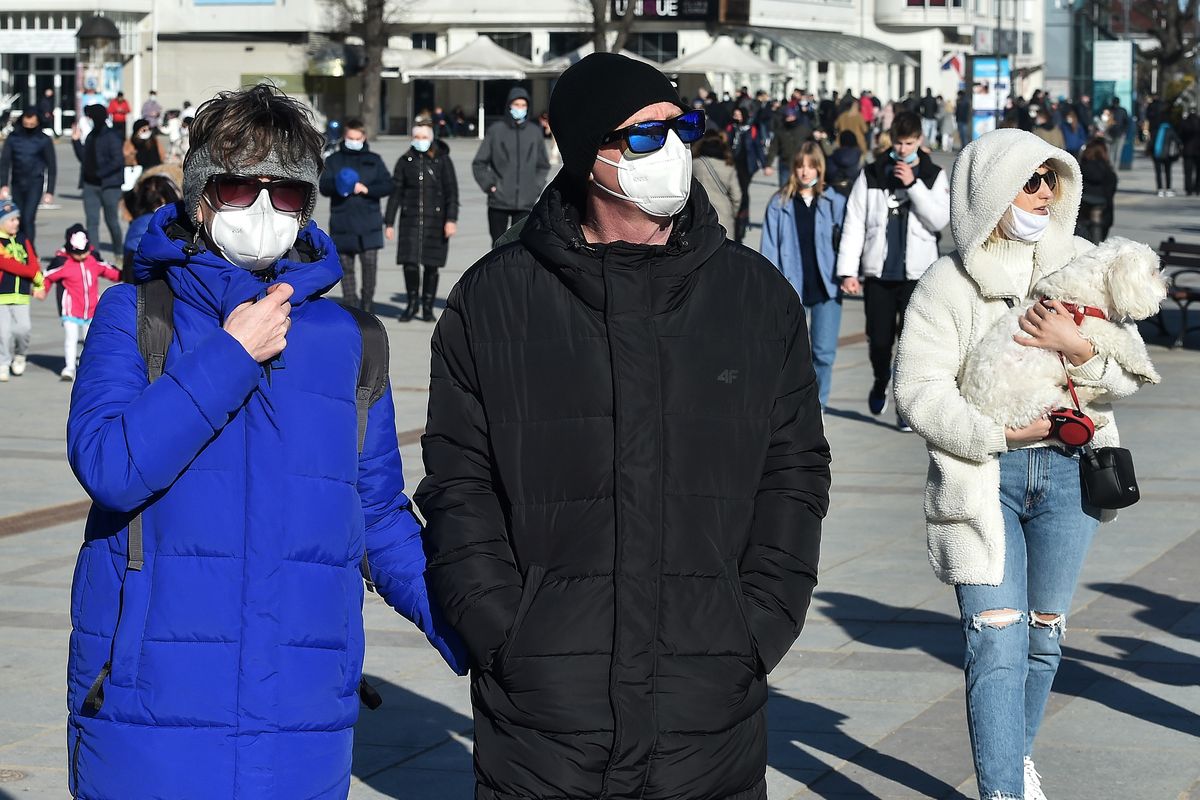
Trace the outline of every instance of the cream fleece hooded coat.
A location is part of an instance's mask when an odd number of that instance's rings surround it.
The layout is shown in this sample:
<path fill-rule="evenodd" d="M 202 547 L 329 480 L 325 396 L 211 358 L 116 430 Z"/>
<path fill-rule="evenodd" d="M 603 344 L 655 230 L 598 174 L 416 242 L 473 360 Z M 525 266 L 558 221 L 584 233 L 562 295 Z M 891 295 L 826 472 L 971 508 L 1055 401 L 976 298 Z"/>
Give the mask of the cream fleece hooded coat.
<path fill-rule="evenodd" d="M 1025 300 L 1033 283 L 1057 271 L 1094 245 L 1073 235 L 1081 194 L 1081 174 L 1075 158 L 1031 134 L 1013 128 L 991 131 L 968 145 L 955 161 L 951 182 L 951 227 L 957 251 L 936 261 L 919 281 L 908 308 L 898 352 L 894 389 L 899 414 L 927 441 L 930 461 L 925 500 L 929 560 L 939 580 L 952 584 L 1000 584 L 1004 577 L 1004 526 L 999 493 L 1000 473 L 998 455 L 1008 450 L 1004 428 L 967 403 L 958 388 L 966 355 L 1008 309 L 1007 299 L 1016 304 Z M 1037 245 L 989 238 L 1024 183 L 1044 163 L 1059 176 L 1058 198 L 1050 205 L 1050 223 Z M 1085 409 L 1099 427 L 1093 444 L 1100 447 L 1120 444 L 1110 402 L 1135 392 L 1142 380 L 1125 372 L 1118 363 L 1100 351 L 1093 359 L 1068 371 L 1076 384 L 1095 389 L 1097 396 Z"/>

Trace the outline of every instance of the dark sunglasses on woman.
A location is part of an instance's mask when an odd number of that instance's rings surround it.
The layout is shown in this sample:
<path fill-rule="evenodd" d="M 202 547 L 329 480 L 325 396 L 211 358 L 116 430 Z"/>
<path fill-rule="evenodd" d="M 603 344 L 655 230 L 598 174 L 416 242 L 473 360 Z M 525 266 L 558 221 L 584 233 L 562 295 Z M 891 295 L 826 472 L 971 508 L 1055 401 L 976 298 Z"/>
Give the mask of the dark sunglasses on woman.
<path fill-rule="evenodd" d="M 291 179 L 272 179 L 268 181 L 262 181 L 256 178 L 231 175 L 218 175 L 210 179 L 207 187 L 216 207 L 247 208 L 254 204 L 262 190 L 267 190 L 272 206 L 278 211 L 284 213 L 302 213 L 306 208 L 312 188 L 307 182 Z"/>
<path fill-rule="evenodd" d="M 1056 172 L 1048 171 L 1044 174 L 1034 173 L 1023 186 L 1023 191 L 1028 194 L 1036 194 L 1039 190 L 1042 182 L 1044 181 L 1047 187 L 1052 191 L 1056 190 L 1057 180 Z"/>
<path fill-rule="evenodd" d="M 688 144 L 696 142 L 703 136 L 706 126 L 706 119 L 704 110 L 693 110 L 668 120 L 655 120 L 636 123 L 609 133 L 603 137 L 600 144 L 607 144 L 624 139 L 630 151 L 636 154 L 644 154 L 658 151 L 665 145 L 668 132 L 673 130 L 683 143 Z"/>

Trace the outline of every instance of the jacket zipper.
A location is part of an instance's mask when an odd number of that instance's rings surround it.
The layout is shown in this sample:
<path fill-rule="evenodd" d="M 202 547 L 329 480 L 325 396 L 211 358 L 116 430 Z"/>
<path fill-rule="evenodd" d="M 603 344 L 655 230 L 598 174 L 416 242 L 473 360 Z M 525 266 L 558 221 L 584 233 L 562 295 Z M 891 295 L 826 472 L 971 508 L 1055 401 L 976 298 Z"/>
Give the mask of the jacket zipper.
<path fill-rule="evenodd" d="M 514 206 L 517 210 L 521 208 L 519 200 L 521 173 L 521 133 L 524 123 L 517 123 L 515 132 L 516 138 L 515 146 L 516 156 L 516 184 L 514 198 Z"/>
<path fill-rule="evenodd" d="M 419 160 L 418 161 L 418 215 L 417 220 L 418 224 L 417 247 L 417 266 L 423 266 L 422 258 L 423 242 L 424 233 L 423 228 L 425 223 L 423 211 L 424 205 L 424 195 L 425 189 L 424 185 L 425 171 L 425 165 Z M 418 159 L 426 158 L 424 156 L 418 156 Z"/>

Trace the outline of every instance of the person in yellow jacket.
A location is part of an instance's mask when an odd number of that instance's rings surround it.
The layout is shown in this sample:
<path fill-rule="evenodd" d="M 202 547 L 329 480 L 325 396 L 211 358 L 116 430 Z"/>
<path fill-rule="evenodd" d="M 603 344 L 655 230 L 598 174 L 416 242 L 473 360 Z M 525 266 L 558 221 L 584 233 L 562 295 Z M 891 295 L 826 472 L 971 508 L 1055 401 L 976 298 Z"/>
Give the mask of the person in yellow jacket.
<path fill-rule="evenodd" d="M 18 234 L 20 223 L 20 209 L 10 200 L 0 201 L 0 382 L 8 382 L 10 375 L 22 376 L 26 368 L 26 357 L 31 337 L 30 298 L 33 290 L 42 288 L 43 281 L 33 244 L 25 237 Z"/>

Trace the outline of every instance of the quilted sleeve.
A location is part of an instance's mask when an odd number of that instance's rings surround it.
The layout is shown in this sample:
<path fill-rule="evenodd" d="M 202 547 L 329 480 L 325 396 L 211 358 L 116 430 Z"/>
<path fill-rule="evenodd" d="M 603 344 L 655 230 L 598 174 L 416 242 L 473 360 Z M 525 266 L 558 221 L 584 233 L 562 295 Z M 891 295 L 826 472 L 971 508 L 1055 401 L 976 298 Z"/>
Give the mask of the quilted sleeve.
<path fill-rule="evenodd" d="M 791 304 L 792 320 L 785 358 L 770 419 L 772 432 L 755 501 L 753 520 L 748 545 L 740 560 L 739 575 L 746 601 L 747 619 L 762 666 L 768 674 L 785 655 L 801 631 L 817 579 L 822 520 L 827 512 L 831 479 L 829 446 L 824 436 L 805 320 L 797 296 Z"/>
<path fill-rule="evenodd" d="M 169 358 L 164 375 L 152 385 L 147 382 L 146 367 L 136 343 L 136 288 L 121 284 L 104 293 L 98 305 L 73 391 L 67 430 L 68 459 L 77 478 L 96 504 L 116 512 L 134 511 L 169 486 L 239 410 L 258 383 L 262 369 L 233 337 L 218 328 L 199 342 L 194 349 L 177 358 Z"/>
<path fill-rule="evenodd" d="M 365 518 L 367 556 L 371 577 L 378 591 L 387 603 L 419 628 L 457 674 L 466 675 L 467 660 L 460 640 L 436 607 L 431 607 L 425 581 L 426 562 L 421 540 L 421 527 L 404 492 L 403 467 L 395 433 L 394 407 L 390 387 L 369 411 L 366 437 L 359 463 L 358 490 Z"/>
<path fill-rule="evenodd" d="M 426 476 L 414 497 L 427 521 L 424 537 L 430 591 L 465 642 L 474 665 L 488 670 L 516 615 L 523 581 L 516 567 L 501 506 L 491 480 L 492 469 L 487 422 L 476 380 L 467 327 L 462 308 L 460 284 L 452 293 L 432 339 L 431 383 L 427 427 L 422 441 Z"/>

